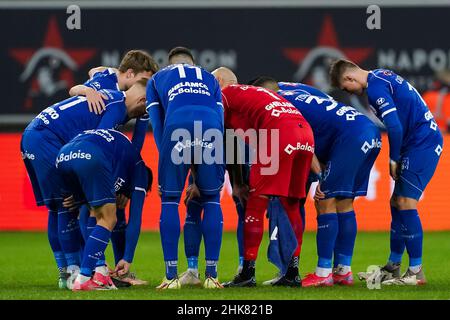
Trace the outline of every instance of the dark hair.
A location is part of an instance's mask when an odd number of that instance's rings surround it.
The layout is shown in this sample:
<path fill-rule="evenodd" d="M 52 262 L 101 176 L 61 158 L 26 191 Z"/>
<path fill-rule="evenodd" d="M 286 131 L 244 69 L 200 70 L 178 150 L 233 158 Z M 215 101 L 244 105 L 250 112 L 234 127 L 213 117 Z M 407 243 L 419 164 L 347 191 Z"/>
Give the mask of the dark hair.
<path fill-rule="evenodd" d="M 146 71 L 150 71 L 154 74 L 159 70 L 159 66 L 155 61 L 150 54 L 145 51 L 141 50 L 129 50 L 124 56 L 118 68 L 119 72 L 125 72 L 129 69 L 132 69 L 135 74 Z"/>
<path fill-rule="evenodd" d="M 331 85 L 338 88 L 340 87 L 340 81 L 343 74 L 343 73 L 349 69 L 355 68 L 359 68 L 356 64 L 348 60 L 343 59 L 339 59 L 332 62 L 330 66 L 330 70 L 329 73 Z"/>
<path fill-rule="evenodd" d="M 195 60 L 192 53 L 188 48 L 179 46 L 171 49 L 168 54 L 168 60 L 170 61 L 172 57 L 173 57 L 177 55 L 183 55 L 187 56 L 192 59 L 192 60 L 195 64 Z"/>
<path fill-rule="evenodd" d="M 278 83 L 277 80 L 269 76 L 260 76 L 250 80 L 247 84 L 249 85 L 261 87 L 268 82 L 276 83 L 276 84 Z"/>

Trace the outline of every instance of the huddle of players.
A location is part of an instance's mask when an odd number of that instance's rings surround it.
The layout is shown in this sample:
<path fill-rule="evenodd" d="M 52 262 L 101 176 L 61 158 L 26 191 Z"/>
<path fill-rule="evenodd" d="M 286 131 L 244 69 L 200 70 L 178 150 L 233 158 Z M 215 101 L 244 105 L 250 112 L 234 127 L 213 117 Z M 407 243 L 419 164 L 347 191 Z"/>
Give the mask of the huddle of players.
<path fill-rule="evenodd" d="M 140 231 L 143 202 L 152 182 L 152 174 L 141 159 L 140 154 L 148 124 L 145 109 L 145 89 L 149 77 L 158 71 L 158 66 L 147 53 L 135 49 L 125 55 L 118 69 L 98 68 L 90 72 L 91 78 L 82 85 L 75 86 L 70 91 L 72 97 L 46 108 L 28 125 L 23 134 L 21 144 L 22 154 L 38 205 L 46 205 L 49 211 L 48 220 L 48 237 L 60 274 L 59 287 L 80 290 L 82 281 L 89 280 L 82 288 L 115 288 L 106 265 L 103 252 L 111 237 L 114 250 L 116 264 L 114 272 L 118 277 L 126 277 L 129 283 L 134 281 L 129 273 Z M 132 141 L 116 129 L 133 118 L 137 119 Z M 131 198 L 128 224 L 125 221 L 125 204 Z"/>
<path fill-rule="evenodd" d="M 195 65 L 191 52 L 184 48 L 177 48 L 170 53 L 169 66 L 157 72 L 157 67 L 149 71 L 151 78 L 146 85 L 146 106 L 159 153 L 158 182 L 162 201 L 160 231 L 166 269 L 166 275 L 158 289 L 177 289 L 186 284 L 200 284 L 198 257 L 200 242 L 204 238 L 206 266 L 204 288 L 254 286 L 256 258 L 263 234 L 264 213 L 269 208 L 271 218 L 287 216 L 288 226 L 279 224 L 279 232 L 292 232 L 294 245 L 277 277 L 264 283 L 268 285 L 297 286 L 353 285 L 351 263 L 357 228 L 353 202 L 355 197 L 366 195 L 370 171 L 381 147 L 380 131 L 367 117 L 351 107 L 341 104 L 317 89 L 301 84 L 278 82 L 268 77 L 258 77 L 249 85 L 239 85 L 236 77 L 229 69 L 219 68 L 211 73 Z M 142 116 L 142 90 L 145 80 L 139 80 L 124 95 L 118 91 L 109 91 L 94 82 L 97 77 L 110 77 L 117 74 L 108 69 L 96 73 L 87 86 L 76 88 L 81 95 L 64 101 L 44 110 L 26 129 L 22 142 L 22 151 L 38 204 L 46 204 L 49 209 L 49 239 L 59 267 L 71 276 L 68 283 L 73 290 L 115 289 L 104 262 L 104 252 L 119 215 L 115 198 L 131 197 L 131 209 L 135 200 L 139 223 L 145 191 L 150 179 L 144 179 L 146 170 L 139 153 L 143 140 L 135 131 L 132 142 L 119 132 L 111 129 L 127 120 L 126 111 L 120 116 L 107 115 L 116 106 L 131 105 L 127 117 Z M 418 93 L 406 80 L 388 70 L 365 71 L 347 60 L 339 60 L 332 65 L 330 73 L 333 85 L 355 94 L 367 93 L 373 111 L 386 125 L 390 148 L 390 172 L 396 184 L 391 201 L 391 253 L 387 265 L 375 272 L 358 274 L 362 280 L 377 278 L 387 284 L 422 284 L 426 282 L 422 267 L 422 243 L 423 235 L 417 210 L 417 202 L 435 170 L 442 148 L 442 138 L 430 112 Z M 239 216 L 238 236 L 240 259 L 239 272 L 233 280 L 222 284 L 218 281 L 217 268 L 222 236 L 222 212 L 220 206 L 220 194 L 226 168 L 232 178 L 233 194 Z M 265 174 L 270 166 L 258 157 L 249 165 L 197 162 L 209 147 L 217 154 L 224 154 L 222 141 L 225 129 L 233 129 L 253 149 L 271 150 L 270 142 L 274 136 L 279 146 L 272 158 L 277 157 L 279 167 L 276 172 Z M 318 263 L 315 271 L 301 280 L 298 269 L 304 225 L 301 207 L 305 198 L 310 171 L 319 178 L 319 185 L 314 196 L 317 212 L 317 245 Z M 188 210 L 184 230 L 184 236 L 188 270 L 178 277 L 178 242 L 181 230 L 178 209 L 187 174 L 191 179 L 185 202 Z M 72 248 L 64 242 L 76 243 L 76 205 L 87 201 L 91 213 L 81 261 L 79 257 L 80 247 Z M 116 262 L 116 273 L 128 274 L 139 232 L 132 220 L 130 211 L 124 254 Z M 245 139 L 247 129 L 267 130 L 266 141 Z M 410 258 L 408 271 L 400 276 L 400 261 L 406 247 Z M 189 142 L 172 138 L 176 131 L 182 129 L 191 138 Z M 173 154 L 184 157 L 182 163 L 174 163 Z M 103 112 L 99 115 L 89 112 L 89 107 Z M 41 146 L 32 142 L 40 138 Z"/>

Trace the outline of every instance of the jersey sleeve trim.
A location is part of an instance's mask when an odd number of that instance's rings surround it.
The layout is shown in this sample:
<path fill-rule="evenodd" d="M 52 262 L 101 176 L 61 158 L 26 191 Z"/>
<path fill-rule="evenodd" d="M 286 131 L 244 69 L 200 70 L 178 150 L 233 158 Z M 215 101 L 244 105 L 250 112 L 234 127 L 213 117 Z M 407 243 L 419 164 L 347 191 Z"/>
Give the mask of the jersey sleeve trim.
<path fill-rule="evenodd" d="M 385 111 L 381 114 L 382 119 L 383 118 L 388 114 L 392 112 L 397 110 L 395 107 L 390 109 L 389 109 Z"/>
<path fill-rule="evenodd" d="M 153 102 L 151 103 L 147 106 L 147 110 L 150 106 L 151 107 L 155 105 L 159 105 L 161 103 L 157 102 Z"/>
<path fill-rule="evenodd" d="M 136 192 L 137 191 L 141 191 L 144 192 L 145 195 L 147 195 L 147 192 L 145 188 L 139 187 L 135 187 Z"/>

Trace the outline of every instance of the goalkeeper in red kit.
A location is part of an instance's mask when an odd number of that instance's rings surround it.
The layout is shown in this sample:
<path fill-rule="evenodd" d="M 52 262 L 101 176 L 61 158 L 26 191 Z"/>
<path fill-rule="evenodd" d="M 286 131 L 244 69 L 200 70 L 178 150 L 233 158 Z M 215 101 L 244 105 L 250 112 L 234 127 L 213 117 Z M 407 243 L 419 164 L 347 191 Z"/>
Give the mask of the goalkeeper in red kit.
<path fill-rule="evenodd" d="M 264 216 L 271 198 L 278 197 L 288 217 L 297 241 L 297 246 L 293 254 L 285 275 L 279 279 L 276 285 L 291 286 L 302 286 L 298 270 L 298 259 L 301 248 L 303 232 L 302 220 L 299 211 L 300 199 L 306 197 L 306 181 L 309 174 L 314 153 L 314 141 L 312 129 L 298 110 L 289 102 L 271 90 L 245 85 L 237 85 L 237 78 L 231 70 L 221 67 L 213 72 L 219 83 L 222 90 L 225 123 L 225 127 L 234 130 L 234 134 L 238 136 L 244 136 L 244 141 L 257 150 L 256 160 L 251 165 L 248 190 L 245 186 L 233 185 L 233 193 L 246 200 L 246 206 L 244 228 L 244 262 L 242 270 L 232 281 L 222 284 L 226 287 L 248 287 L 256 285 L 255 272 L 255 263 L 264 231 Z"/>

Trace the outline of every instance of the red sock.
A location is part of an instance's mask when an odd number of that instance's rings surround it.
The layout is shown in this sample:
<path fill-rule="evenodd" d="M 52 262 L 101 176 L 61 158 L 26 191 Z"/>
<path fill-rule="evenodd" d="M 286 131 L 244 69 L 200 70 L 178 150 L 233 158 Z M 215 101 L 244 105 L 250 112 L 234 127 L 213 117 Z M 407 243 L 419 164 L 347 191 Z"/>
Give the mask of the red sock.
<path fill-rule="evenodd" d="M 297 248 L 295 251 L 293 256 L 299 256 L 301 251 L 303 232 L 303 222 L 301 218 L 300 211 L 300 200 L 298 199 L 292 198 L 280 197 L 280 201 L 287 214 L 296 237 L 298 244 Z"/>
<path fill-rule="evenodd" d="M 258 254 L 258 250 L 263 236 L 264 230 L 264 215 L 267 209 L 268 203 L 268 199 L 259 196 L 254 194 L 255 193 L 250 193 L 247 202 L 245 214 L 244 227 L 244 260 L 256 260 Z"/>

